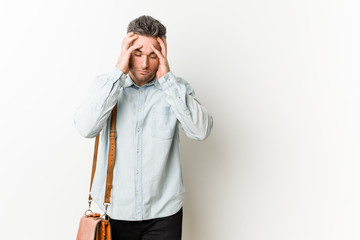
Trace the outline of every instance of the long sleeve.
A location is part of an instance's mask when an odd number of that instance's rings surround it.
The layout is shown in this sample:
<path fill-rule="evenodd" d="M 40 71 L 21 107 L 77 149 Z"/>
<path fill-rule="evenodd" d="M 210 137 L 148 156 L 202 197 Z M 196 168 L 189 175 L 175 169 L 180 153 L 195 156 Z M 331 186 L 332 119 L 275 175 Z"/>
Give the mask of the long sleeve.
<path fill-rule="evenodd" d="M 177 118 L 181 124 L 182 128 L 187 136 L 192 139 L 199 140 L 204 140 L 209 135 L 213 125 L 213 121 L 212 117 L 204 107 L 195 99 L 194 95 L 195 95 L 194 91 L 191 87 L 186 81 L 181 78 L 175 77 L 173 73 L 169 72 L 158 80 L 163 91 L 165 92 L 167 101 L 170 105 Z"/>
<path fill-rule="evenodd" d="M 78 131 L 83 137 L 90 138 L 95 137 L 103 128 L 113 108 L 117 102 L 118 97 L 121 87 L 125 84 L 126 75 L 122 71 L 115 67 L 114 67 L 110 73 L 100 75 L 95 78 L 95 84 L 94 89 L 90 97 L 84 104 L 77 108 L 74 114 L 74 122 L 75 126 Z"/>

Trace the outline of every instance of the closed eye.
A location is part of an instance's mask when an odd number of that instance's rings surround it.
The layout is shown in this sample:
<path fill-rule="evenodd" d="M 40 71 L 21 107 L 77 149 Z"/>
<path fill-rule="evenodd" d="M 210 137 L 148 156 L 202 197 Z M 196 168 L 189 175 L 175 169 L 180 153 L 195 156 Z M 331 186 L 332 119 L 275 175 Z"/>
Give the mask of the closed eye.
<path fill-rule="evenodd" d="M 136 57 L 140 57 L 142 54 L 142 52 L 138 49 L 136 49 L 134 54 Z"/>

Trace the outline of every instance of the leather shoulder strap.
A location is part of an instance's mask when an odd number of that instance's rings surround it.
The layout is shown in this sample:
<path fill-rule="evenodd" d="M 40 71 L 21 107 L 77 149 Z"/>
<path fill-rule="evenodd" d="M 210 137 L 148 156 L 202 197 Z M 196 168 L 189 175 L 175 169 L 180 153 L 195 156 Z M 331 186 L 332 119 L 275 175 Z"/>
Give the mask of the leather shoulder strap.
<path fill-rule="evenodd" d="M 116 104 L 113 109 L 111 115 L 111 124 L 109 138 L 108 162 L 107 171 L 106 185 L 105 192 L 104 203 L 110 203 L 111 191 L 112 187 L 113 171 L 115 159 L 115 156 L 116 138 L 117 137 L 116 128 L 117 104 Z M 90 192 L 92 187 L 94 176 L 96 169 L 97 159 L 99 140 L 99 135 L 97 135 L 95 141 L 94 152 L 92 170 L 90 185 L 89 196 L 88 198 L 90 202 L 92 199 Z"/>
<path fill-rule="evenodd" d="M 92 199 L 91 194 L 90 194 L 92 187 L 93 180 L 96 169 L 97 160 L 98 148 L 99 142 L 99 138 L 100 134 L 99 134 L 96 136 L 94 150 L 93 161 L 91 177 L 90 183 L 89 196 L 88 198 L 90 202 Z"/>
<path fill-rule="evenodd" d="M 107 172 L 106 187 L 105 192 L 104 203 L 110 203 L 111 190 L 112 188 L 113 171 L 115 159 L 115 149 L 117 132 L 116 131 L 116 124 L 117 108 L 117 104 L 116 104 L 112 111 L 111 116 L 111 128 L 109 136 L 109 140 L 108 161 Z"/>

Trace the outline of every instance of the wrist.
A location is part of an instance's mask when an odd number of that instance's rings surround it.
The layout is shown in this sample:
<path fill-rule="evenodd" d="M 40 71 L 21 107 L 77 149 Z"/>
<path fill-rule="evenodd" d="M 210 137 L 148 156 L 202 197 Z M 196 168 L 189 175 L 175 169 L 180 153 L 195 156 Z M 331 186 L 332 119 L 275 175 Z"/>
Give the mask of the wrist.
<path fill-rule="evenodd" d="M 117 68 L 125 74 L 127 74 L 129 70 L 127 69 L 129 68 L 126 68 L 120 65 L 121 64 L 116 64 L 115 67 Z"/>
<path fill-rule="evenodd" d="M 163 77 L 158 78 L 159 84 L 163 86 L 167 85 L 168 86 L 172 85 L 172 82 L 177 79 L 176 78 L 175 75 L 171 72 L 170 71 L 168 72 L 162 76 Z"/>

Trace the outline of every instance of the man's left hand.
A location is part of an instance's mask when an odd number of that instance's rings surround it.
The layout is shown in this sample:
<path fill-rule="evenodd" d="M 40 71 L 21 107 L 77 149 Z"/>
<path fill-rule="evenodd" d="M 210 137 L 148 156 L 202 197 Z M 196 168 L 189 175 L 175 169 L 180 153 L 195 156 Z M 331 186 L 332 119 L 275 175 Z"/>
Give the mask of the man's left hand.
<path fill-rule="evenodd" d="M 157 41 L 158 41 L 160 45 L 161 51 L 157 50 L 154 45 L 152 45 L 152 49 L 158 57 L 159 59 L 159 66 L 156 75 L 157 79 L 159 79 L 169 72 L 170 70 L 170 69 L 167 58 L 167 45 L 165 37 L 157 37 Z"/>

